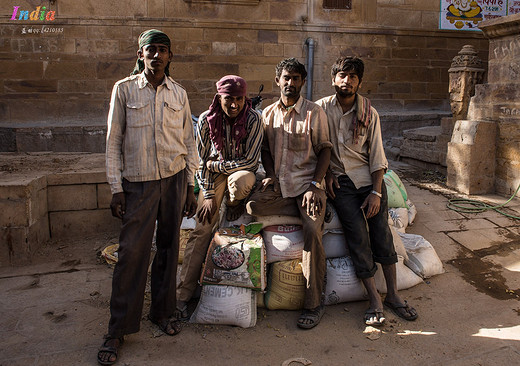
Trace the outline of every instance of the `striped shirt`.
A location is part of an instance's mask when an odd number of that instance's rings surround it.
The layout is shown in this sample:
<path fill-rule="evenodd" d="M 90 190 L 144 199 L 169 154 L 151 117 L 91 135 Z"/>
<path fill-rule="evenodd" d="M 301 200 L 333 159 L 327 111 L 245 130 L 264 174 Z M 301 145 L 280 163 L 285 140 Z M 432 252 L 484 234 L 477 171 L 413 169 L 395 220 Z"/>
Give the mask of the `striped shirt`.
<path fill-rule="evenodd" d="M 117 81 L 113 88 L 107 124 L 106 160 L 107 178 L 113 193 L 123 192 L 122 185 L 122 178 L 132 182 L 151 181 L 171 177 L 186 167 L 189 184 L 194 184 L 194 175 L 197 163 L 196 149 L 193 134 L 193 125 L 191 117 L 191 112 L 186 92 L 182 86 L 169 77 L 165 77 L 162 83 L 155 90 L 143 73 Z"/>
<path fill-rule="evenodd" d="M 209 124 L 206 117 L 209 111 L 202 113 L 199 118 L 199 122 L 197 128 L 196 139 L 197 149 L 199 157 L 199 166 L 197 172 L 197 178 L 200 186 L 203 192 L 204 198 L 210 198 L 215 196 L 214 185 L 216 177 L 220 174 L 229 175 L 237 171 L 244 170 L 255 172 L 258 168 L 262 142 L 263 138 L 263 131 L 261 118 L 257 111 L 250 109 L 247 117 L 246 126 L 247 136 L 241 140 L 237 152 L 235 148 L 236 145 L 231 133 L 232 127 L 229 123 L 223 123 L 224 146 L 219 154 L 210 138 L 209 128 Z M 206 165 L 206 161 L 214 159 L 209 170 Z"/>

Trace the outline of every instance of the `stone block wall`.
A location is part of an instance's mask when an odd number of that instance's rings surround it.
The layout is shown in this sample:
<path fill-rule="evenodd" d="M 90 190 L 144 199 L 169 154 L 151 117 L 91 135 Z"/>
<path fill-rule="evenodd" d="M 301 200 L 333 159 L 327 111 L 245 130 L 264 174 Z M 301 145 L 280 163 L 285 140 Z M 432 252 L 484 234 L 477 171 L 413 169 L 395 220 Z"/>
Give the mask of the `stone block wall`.
<path fill-rule="evenodd" d="M 130 0 L 119 2 L 109 2 L 98 0 L 73 1 L 23 0 L 5 0 L 0 10 L 0 125 L 29 127 L 35 124 L 58 126 L 78 125 L 82 126 L 103 125 L 106 119 L 111 89 L 115 81 L 128 75 L 135 62 L 137 46 L 136 40 L 140 32 L 149 28 L 161 28 L 172 38 L 174 58 L 171 66 L 172 76 L 187 89 L 194 114 L 199 114 L 207 108 L 215 91 L 214 82 L 226 73 L 240 74 L 248 81 L 251 96 L 264 84 L 264 107 L 278 96 L 279 91 L 274 81 L 274 66 L 284 57 L 295 57 L 306 61 L 306 39 L 311 37 L 316 41 L 313 89 L 313 100 L 333 93 L 330 80 L 330 66 L 339 55 L 358 55 L 366 61 L 366 72 L 361 92 L 373 99 L 373 104 L 380 110 L 395 111 L 435 109 L 449 111 L 447 70 L 453 57 L 465 43 L 474 45 L 483 61 L 487 59 L 488 42 L 479 32 L 438 31 L 439 3 L 419 0 L 353 0 L 351 10 L 323 10 L 321 0 L 250 0 L 213 2 L 193 0 Z M 31 10 L 39 5 L 56 12 L 54 22 L 10 20 L 14 6 Z"/>

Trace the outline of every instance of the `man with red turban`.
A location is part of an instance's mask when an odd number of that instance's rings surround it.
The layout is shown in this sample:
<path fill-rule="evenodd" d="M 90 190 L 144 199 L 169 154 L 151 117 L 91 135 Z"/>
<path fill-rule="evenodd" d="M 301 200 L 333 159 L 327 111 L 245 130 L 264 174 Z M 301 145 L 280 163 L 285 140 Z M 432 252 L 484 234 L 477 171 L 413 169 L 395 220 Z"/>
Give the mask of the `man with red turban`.
<path fill-rule="evenodd" d="M 249 195 L 256 181 L 255 172 L 258 168 L 263 136 L 263 129 L 260 115 L 251 106 L 251 101 L 247 96 L 247 85 L 244 79 L 235 75 L 228 75 L 221 78 L 216 84 L 217 92 L 209 109 L 200 116 L 196 134 L 196 141 L 199 158 L 199 167 L 196 174 L 201 188 L 198 201 L 197 223 L 187 242 L 177 292 L 177 309 L 181 319 L 188 319 L 187 304 L 194 294 L 209 244 L 220 220 L 219 209 L 224 198 L 226 203 L 227 219 L 231 221 L 236 220 L 244 212 L 244 201 Z"/>

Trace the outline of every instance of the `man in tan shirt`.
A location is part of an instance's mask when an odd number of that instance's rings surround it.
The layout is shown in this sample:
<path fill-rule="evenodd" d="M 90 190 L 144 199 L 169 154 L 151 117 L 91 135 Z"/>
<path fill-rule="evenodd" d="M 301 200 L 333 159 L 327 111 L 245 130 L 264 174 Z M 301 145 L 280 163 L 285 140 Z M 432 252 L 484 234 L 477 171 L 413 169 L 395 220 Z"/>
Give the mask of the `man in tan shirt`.
<path fill-rule="evenodd" d="M 154 230 L 157 221 L 156 247 L 157 251 L 152 264 L 151 283 L 151 304 L 148 318 L 169 336 L 180 332 L 181 323 L 173 317 L 176 305 L 176 279 L 180 226 L 183 214 L 192 217 L 196 209 L 196 200 L 193 192 L 194 176 L 197 160 L 190 109 L 186 91 L 168 75 L 168 67 L 171 60 L 170 40 L 166 34 L 157 30 L 149 30 L 142 33 L 139 38 L 138 60 L 133 75 L 117 82 L 113 88 L 108 119 L 106 154 L 107 176 L 113 195 L 111 205 L 112 214 L 123 220 L 119 240 L 118 261 L 114 269 L 110 307 L 111 315 L 105 340 L 98 352 L 98 364 L 111 365 L 117 361 L 118 349 L 122 345 L 125 335 L 139 331 Z"/>
<path fill-rule="evenodd" d="M 387 288 L 387 293 L 384 304 L 391 309 L 399 316 L 407 320 L 414 320 L 418 317 L 416 310 L 408 305 L 397 292 L 396 273 L 397 256 L 394 248 L 392 235 L 388 223 L 387 192 L 382 178 L 388 166 L 383 146 L 378 112 L 370 104 L 370 100 L 357 93 L 361 85 L 364 69 L 363 61 L 355 56 L 337 59 L 331 70 L 332 82 L 337 94 L 318 100 L 317 104 L 323 107 L 327 115 L 331 140 L 333 145 L 330 166 L 326 176 L 327 192 L 332 199 L 342 225 L 357 275 L 362 281 L 368 292 L 370 305 L 363 318 L 367 325 L 380 325 L 384 323 L 383 303 L 376 287 L 374 277 L 377 268 L 375 262 L 382 264 Z"/>
<path fill-rule="evenodd" d="M 301 89 L 305 82 L 307 73 L 304 66 L 293 57 L 282 61 L 277 65 L 275 81 L 280 88 L 281 94 L 279 101 L 265 108 L 262 114 L 264 129 L 264 137 L 261 158 L 267 176 L 247 204 L 248 213 L 254 216 L 281 215 L 300 216 L 303 224 L 304 238 L 304 248 L 302 258 L 302 268 L 306 283 L 304 310 L 296 323 L 300 328 L 311 329 L 319 323 L 324 312 L 322 297 L 326 267 L 326 261 L 322 241 L 326 196 L 324 189 L 324 177 L 329 164 L 331 147 L 325 113 L 318 105 L 300 96 Z"/>

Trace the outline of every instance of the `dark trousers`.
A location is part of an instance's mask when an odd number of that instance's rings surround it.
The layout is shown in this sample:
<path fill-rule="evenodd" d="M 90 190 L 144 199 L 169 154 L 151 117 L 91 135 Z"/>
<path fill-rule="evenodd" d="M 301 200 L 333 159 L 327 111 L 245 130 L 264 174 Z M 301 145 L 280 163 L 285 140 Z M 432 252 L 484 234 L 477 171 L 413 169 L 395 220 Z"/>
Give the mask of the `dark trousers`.
<path fill-rule="evenodd" d="M 368 278 L 374 276 L 377 269 L 375 262 L 383 264 L 390 264 L 397 263 L 397 257 L 393 243 L 393 239 L 388 222 L 388 205 L 386 188 L 384 182 L 382 185 L 382 195 L 380 209 L 378 213 L 373 217 L 365 220 L 365 216 L 360 207 L 372 190 L 372 185 L 363 187 L 357 189 L 351 180 L 347 175 L 343 175 L 338 178 L 340 188 L 334 188 L 334 192 L 336 196 L 333 203 L 336 210 L 344 232 L 356 273 L 359 278 Z"/>
<path fill-rule="evenodd" d="M 119 240 L 118 259 L 113 275 L 111 300 L 110 304 L 111 316 L 107 333 L 114 338 L 139 331 L 144 299 L 144 295 L 150 258 L 153 235 L 156 221 L 157 225 L 156 241 L 157 251 L 152 265 L 151 280 L 151 301 L 150 316 L 155 319 L 167 318 L 173 315 L 176 308 L 176 276 L 178 259 L 180 228 L 186 196 L 187 183 L 185 169 L 173 176 L 156 181 L 136 182 L 123 181 L 126 204 L 126 212 L 123 217 Z"/>

